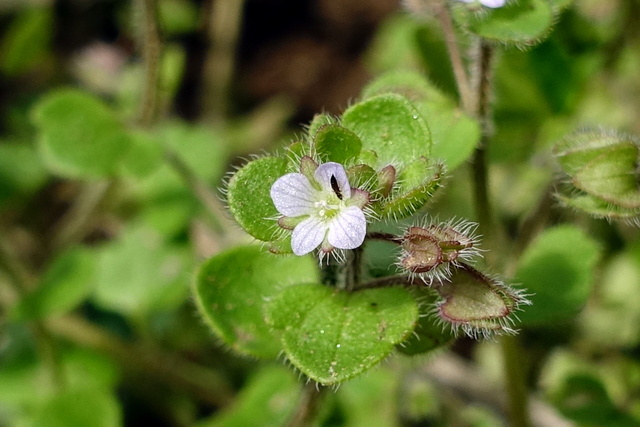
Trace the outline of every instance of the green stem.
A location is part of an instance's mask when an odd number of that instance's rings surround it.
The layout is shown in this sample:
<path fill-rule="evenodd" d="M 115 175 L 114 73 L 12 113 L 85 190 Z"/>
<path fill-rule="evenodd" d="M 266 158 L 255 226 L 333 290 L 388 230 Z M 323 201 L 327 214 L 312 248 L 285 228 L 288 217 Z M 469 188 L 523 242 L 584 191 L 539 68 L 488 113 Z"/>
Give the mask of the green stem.
<path fill-rule="evenodd" d="M 209 220 L 215 232 L 223 239 L 225 238 L 227 229 L 224 225 L 226 221 L 223 217 L 222 213 L 224 209 L 221 203 L 212 192 L 207 184 L 201 180 L 181 158 L 173 151 L 165 149 L 165 157 L 168 163 L 180 177 L 187 187 L 205 209 Z"/>
<path fill-rule="evenodd" d="M 361 277 L 362 261 L 363 253 L 363 247 L 361 246 L 350 251 L 349 258 L 347 262 L 346 270 L 345 285 L 345 289 L 350 292 L 355 290 L 360 287 Z"/>
<path fill-rule="evenodd" d="M 58 389 L 63 389 L 65 382 L 63 372 L 54 341 L 44 326 L 42 322 L 38 320 L 33 320 L 28 325 L 34 336 L 38 353 L 49 375 L 49 380 L 52 386 Z M 4 270 L 8 277 L 9 282 L 20 299 L 26 298 L 34 287 L 34 281 L 29 272 L 7 244 L 0 239 L 0 269 Z"/>
<path fill-rule="evenodd" d="M 505 376 L 507 391 L 507 397 L 509 406 L 510 426 L 515 427 L 531 427 L 528 406 L 528 397 L 525 374 L 523 367 L 525 364 L 522 346 L 517 336 L 505 336 L 501 338 L 501 346 L 503 358 L 503 363 L 506 371 Z"/>
<path fill-rule="evenodd" d="M 287 425 L 287 427 L 306 427 L 311 425 L 313 421 L 317 416 L 320 406 L 322 396 L 326 388 L 312 381 L 308 381 L 305 385 L 297 408 Z"/>
<path fill-rule="evenodd" d="M 78 345 L 90 348 L 108 355 L 120 363 L 124 369 L 132 372 L 146 374 L 171 386 L 187 391 L 202 401 L 217 406 L 224 406 L 230 404 L 233 398 L 233 393 L 231 388 L 224 378 L 214 371 L 174 355 L 165 354 L 160 349 L 126 342 L 107 331 L 86 321 L 79 317 L 69 316 L 47 320 L 46 330 Z"/>
<path fill-rule="evenodd" d="M 51 239 L 50 253 L 55 253 L 80 241 L 84 238 L 91 226 L 95 214 L 103 203 L 108 195 L 113 183 L 110 181 L 100 181 L 96 182 L 89 182 L 83 183 L 78 195 L 75 199 L 73 204 L 58 223 Z"/>
<path fill-rule="evenodd" d="M 145 75 L 138 122 L 141 126 L 146 127 L 150 126 L 156 119 L 158 104 L 159 65 L 160 61 L 161 46 L 157 23 L 157 7 L 156 0 L 138 0 L 143 17 L 143 25 L 141 39 L 141 49 L 143 54 Z"/>
<path fill-rule="evenodd" d="M 493 47 L 485 42 L 481 42 L 478 64 L 476 115 L 480 119 L 482 132 L 480 142 L 474 153 L 472 165 L 473 169 L 473 187 L 474 205 L 481 234 L 494 240 L 497 229 L 494 223 L 493 211 L 489 194 L 487 159 L 487 154 L 490 136 L 491 122 L 490 93 L 492 69 Z"/>

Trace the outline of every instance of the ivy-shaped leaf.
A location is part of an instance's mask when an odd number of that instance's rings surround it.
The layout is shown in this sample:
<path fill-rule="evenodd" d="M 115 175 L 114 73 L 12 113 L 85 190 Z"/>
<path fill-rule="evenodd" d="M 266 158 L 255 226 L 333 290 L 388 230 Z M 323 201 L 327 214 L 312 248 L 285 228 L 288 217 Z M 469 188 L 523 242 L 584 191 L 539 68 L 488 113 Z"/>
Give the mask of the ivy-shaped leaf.
<path fill-rule="evenodd" d="M 336 384 L 356 376 L 377 364 L 411 333 L 417 321 L 418 311 L 416 301 L 407 290 L 400 288 L 386 288 L 362 290 L 354 292 L 339 291 L 322 285 L 300 285 L 287 288 L 275 297 L 267 307 L 268 322 L 281 334 L 282 346 L 287 357 L 293 365 L 310 378 L 324 385 Z"/>
<path fill-rule="evenodd" d="M 210 259 L 200 267 L 195 286 L 195 294 L 197 305 L 207 323 L 223 342 L 238 352 L 260 357 L 275 358 L 282 349 L 265 322 L 263 312 L 263 305 L 283 288 L 292 284 L 314 282 L 318 280 L 317 267 L 311 257 L 290 257 L 272 254 L 256 246 L 243 246 L 221 253 Z"/>
<path fill-rule="evenodd" d="M 40 147 L 43 158 L 52 171 L 65 176 L 87 178 L 108 176 L 114 173 L 119 163 L 131 145 L 130 137 L 111 109 L 101 101 L 88 93 L 73 89 L 60 89 L 44 96 L 33 109 L 33 119 L 40 132 Z"/>
<path fill-rule="evenodd" d="M 418 110 L 404 96 L 389 93 L 370 98 L 356 104 L 347 109 L 342 117 L 342 125 L 356 133 L 362 141 L 364 150 L 371 150 L 377 153 L 379 165 L 369 165 L 375 168 L 379 166 L 383 167 L 391 163 L 407 163 L 420 156 L 430 157 L 431 149 L 431 136 L 427 125 Z"/>

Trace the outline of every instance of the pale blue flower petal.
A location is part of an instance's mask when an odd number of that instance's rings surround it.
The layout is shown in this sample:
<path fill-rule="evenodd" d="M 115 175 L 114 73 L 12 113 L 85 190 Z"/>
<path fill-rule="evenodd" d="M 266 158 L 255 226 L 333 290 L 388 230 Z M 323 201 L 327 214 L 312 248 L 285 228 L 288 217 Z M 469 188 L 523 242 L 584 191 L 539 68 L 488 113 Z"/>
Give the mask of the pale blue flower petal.
<path fill-rule="evenodd" d="M 315 179 L 325 191 L 333 191 L 331 184 L 331 176 L 335 177 L 338 189 L 343 199 L 347 199 L 351 197 L 351 189 L 344 167 L 340 164 L 333 162 L 329 162 L 321 165 L 317 168 L 314 174 Z"/>
<path fill-rule="evenodd" d="M 363 243 L 366 232 L 366 219 L 362 210 L 355 206 L 351 206 L 344 209 L 331 221 L 327 238 L 329 243 L 333 246 L 340 249 L 353 249 L 359 247 Z"/>
<path fill-rule="evenodd" d="M 313 210 L 317 191 L 311 185 L 307 178 L 303 175 L 299 173 L 289 173 L 279 178 L 272 186 L 270 192 L 271 197 L 278 212 L 287 217 L 296 217 L 311 214 Z"/>
<path fill-rule="evenodd" d="M 504 6 L 506 2 L 506 0 L 479 0 L 479 2 L 483 5 L 487 7 L 494 8 L 498 8 Z M 459 0 L 467 3 L 471 3 L 477 1 L 475 0 Z"/>
<path fill-rule="evenodd" d="M 504 0 L 480 0 L 480 1 L 484 6 L 492 8 L 498 8 L 504 6 L 504 5 L 506 1 Z"/>
<path fill-rule="evenodd" d="M 306 219 L 296 226 L 293 231 L 291 245 L 294 254 L 299 256 L 304 255 L 310 252 L 321 244 L 325 237 L 327 228 L 326 224 L 317 217 L 311 217 Z"/>

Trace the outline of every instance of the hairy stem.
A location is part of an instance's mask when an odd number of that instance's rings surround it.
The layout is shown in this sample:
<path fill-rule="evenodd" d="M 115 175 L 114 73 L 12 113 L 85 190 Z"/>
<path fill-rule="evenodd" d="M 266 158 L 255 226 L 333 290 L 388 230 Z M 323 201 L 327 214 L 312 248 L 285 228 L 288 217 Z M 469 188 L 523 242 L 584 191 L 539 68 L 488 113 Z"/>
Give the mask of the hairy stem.
<path fill-rule="evenodd" d="M 474 114 L 474 98 L 472 89 L 462 56 L 456 39 L 456 35 L 450 12 L 447 4 L 443 2 L 439 5 L 438 17 L 444 36 L 445 43 L 449 56 L 458 92 L 463 110 L 468 114 Z"/>
<path fill-rule="evenodd" d="M 474 205 L 480 228 L 481 234 L 493 240 L 497 231 L 493 217 L 493 211 L 489 194 L 487 159 L 487 154 L 490 136 L 491 121 L 490 97 L 493 51 L 493 47 L 485 42 L 481 42 L 478 63 L 476 116 L 480 119 L 482 133 L 480 142 L 474 153 L 472 165 L 473 169 L 473 187 Z"/>
<path fill-rule="evenodd" d="M 286 426 L 289 427 L 306 427 L 312 424 L 313 420 L 316 418 L 325 389 L 326 388 L 314 382 L 310 381 L 305 384 L 297 409 Z"/>

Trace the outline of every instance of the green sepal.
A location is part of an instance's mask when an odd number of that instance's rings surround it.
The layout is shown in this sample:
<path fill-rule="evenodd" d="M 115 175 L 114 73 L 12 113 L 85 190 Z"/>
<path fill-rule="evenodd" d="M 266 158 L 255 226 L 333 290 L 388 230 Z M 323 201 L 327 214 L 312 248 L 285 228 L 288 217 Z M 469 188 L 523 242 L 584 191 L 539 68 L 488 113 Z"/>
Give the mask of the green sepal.
<path fill-rule="evenodd" d="M 430 157 L 431 149 L 431 136 L 427 124 L 419 112 L 406 97 L 396 94 L 388 93 L 370 98 L 355 104 L 345 111 L 342 117 L 342 125 L 356 133 L 361 139 L 363 144 L 362 149 L 376 151 L 378 158 L 378 162 L 383 164 L 369 165 L 375 168 L 393 163 L 407 163 L 420 156 Z"/>
<path fill-rule="evenodd" d="M 483 8 L 479 11 L 472 5 L 458 4 L 454 9 L 454 18 L 456 22 L 473 33 L 493 42 L 521 47 L 534 45 L 542 41 L 550 32 L 555 20 L 555 14 L 560 10 L 555 8 L 546 0 L 519 0 L 515 1 L 509 1 L 502 7 L 493 9 Z"/>
<path fill-rule="evenodd" d="M 607 152 L 601 154 L 592 160 L 576 173 L 572 181 L 575 186 L 585 192 L 600 198 L 607 202 L 629 209 L 640 209 L 640 191 L 637 171 L 640 148 L 634 144 L 628 143 L 614 146 Z"/>
<path fill-rule="evenodd" d="M 627 137 L 617 135 L 611 132 L 598 131 L 579 131 L 566 136 L 555 145 L 553 151 L 564 172 L 571 176 L 573 176 L 593 160 L 602 155 L 618 148 L 616 147 L 627 145 L 637 145 L 633 140 Z"/>
<path fill-rule="evenodd" d="M 359 290 L 354 292 L 339 291 L 322 285 L 310 284 L 289 287 L 272 299 L 267 308 L 267 318 L 269 323 L 279 334 L 285 354 L 292 364 L 311 379 L 325 385 L 336 384 L 356 376 L 377 364 L 411 333 L 418 319 L 418 309 L 416 301 L 407 290 L 397 287 Z"/>
<path fill-rule="evenodd" d="M 286 287 L 296 283 L 318 281 L 317 267 L 311 257 L 301 257 L 274 255 L 257 246 L 242 246 L 221 253 L 205 262 L 198 271 L 194 290 L 197 307 L 212 330 L 224 343 L 239 353 L 268 358 L 276 358 L 282 348 L 265 321 L 263 312 L 268 300 Z"/>
<path fill-rule="evenodd" d="M 317 132 L 324 126 L 335 124 L 336 120 L 331 116 L 327 114 L 316 114 L 308 126 L 307 130 L 308 140 L 311 144 L 315 138 Z"/>
<path fill-rule="evenodd" d="M 336 162 L 345 165 L 351 162 L 357 158 L 362 148 L 362 142 L 355 133 L 341 126 L 335 125 L 324 125 L 318 129 L 314 137 L 314 145 L 315 151 L 322 162 Z"/>
<path fill-rule="evenodd" d="M 640 216 L 640 209 L 629 209 L 614 205 L 594 196 L 586 194 L 580 194 L 568 196 L 560 195 L 555 196 L 566 206 L 581 211 L 598 218 L 605 218 L 619 220 L 625 220 L 632 221 Z"/>
<path fill-rule="evenodd" d="M 378 187 L 378 182 L 376 170 L 365 164 L 359 164 L 349 168 L 346 171 L 349 182 L 352 188 L 362 188 L 368 190 L 370 189 L 375 191 Z"/>
<path fill-rule="evenodd" d="M 270 188 L 276 180 L 288 172 L 288 160 L 280 157 L 261 157 L 248 163 L 238 171 L 229 181 L 227 199 L 230 210 L 236 220 L 243 229 L 258 240 L 271 241 L 277 238 L 279 233 L 279 228 L 275 219 L 279 216 L 270 195 Z"/>
<path fill-rule="evenodd" d="M 441 186 L 441 182 L 443 174 L 443 167 L 438 164 L 430 166 L 425 158 L 420 158 L 404 169 L 403 169 L 398 178 L 398 188 L 393 191 L 391 196 L 380 203 L 378 212 L 383 219 L 392 218 L 398 219 L 411 216 L 424 206 L 431 198 L 437 189 Z"/>

